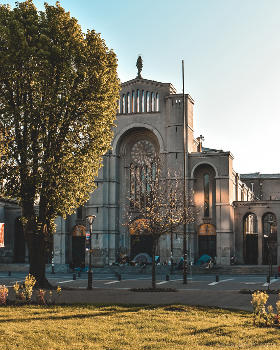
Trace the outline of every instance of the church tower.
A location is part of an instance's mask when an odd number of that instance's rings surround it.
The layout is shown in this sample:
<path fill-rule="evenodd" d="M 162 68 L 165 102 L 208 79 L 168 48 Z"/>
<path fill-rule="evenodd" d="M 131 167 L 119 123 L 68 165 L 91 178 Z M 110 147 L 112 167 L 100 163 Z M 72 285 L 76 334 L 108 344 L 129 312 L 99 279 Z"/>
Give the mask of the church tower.
<path fill-rule="evenodd" d="M 116 261 L 120 254 L 125 254 L 133 258 L 137 253 L 144 252 L 149 254 L 151 248 L 147 238 L 137 243 L 133 241 L 128 228 L 124 224 L 129 194 L 135 184 L 135 172 L 139 168 L 142 157 L 151 157 L 154 153 L 160 157 L 162 166 L 166 169 L 174 170 L 183 175 L 183 94 L 177 94 L 173 84 L 159 82 L 143 78 L 141 73 L 143 65 L 141 56 L 139 56 L 136 64 L 138 71 L 136 78 L 123 83 L 121 88 L 119 104 L 112 148 L 104 157 L 103 167 L 97 179 L 98 187 L 85 207 L 86 215 L 92 214 L 96 215 L 94 226 L 95 237 L 93 242 L 94 252 L 94 264 L 102 266 Z M 193 106 L 194 102 L 189 95 L 185 95 L 185 101 L 187 121 L 187 152 L 197 151 L 198 142 L 193 135 Z M 162 261 L 170 260 L 170 237 L 163 237 L 160 242 L 159 253 Z M 179 258 L 182 254 L 182 237 L 177 237 L 176 242 L 173 242 L 174 249 L 173 256 Z"/>

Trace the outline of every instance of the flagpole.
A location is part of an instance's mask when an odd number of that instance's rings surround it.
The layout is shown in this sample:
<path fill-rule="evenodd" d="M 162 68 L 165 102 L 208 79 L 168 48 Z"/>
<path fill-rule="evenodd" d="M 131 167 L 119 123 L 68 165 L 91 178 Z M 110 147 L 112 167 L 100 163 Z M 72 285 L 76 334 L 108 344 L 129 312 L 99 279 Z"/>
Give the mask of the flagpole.
<path fill-rule="evenodd" d="M 183 284 L 187 284 L 187 242 L 186 235 L 187 237 L 186 228 L 186 126 L 185 105 L 185 101 L 184 80 L 184 60 L 182 60 L 182 73 L 183 95 L 183 188 L 184 186 L 183 191 L 184 213 L 184 217 L 183 234 Z"/>

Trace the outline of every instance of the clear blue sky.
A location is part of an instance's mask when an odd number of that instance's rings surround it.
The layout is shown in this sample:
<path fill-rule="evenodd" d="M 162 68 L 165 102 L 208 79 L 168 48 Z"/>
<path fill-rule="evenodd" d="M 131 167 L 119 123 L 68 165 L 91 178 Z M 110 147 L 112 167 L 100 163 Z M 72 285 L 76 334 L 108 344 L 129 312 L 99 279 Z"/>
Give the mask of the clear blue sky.
<path fill-rule="evenodd" d="M 108 46 L 117 53 L 119 64 L 119 75 L 122 82 L 136 77 L 136 69 L 135 65 L 138 53 L 142 54 L 144 62 L 143 77 L 163 82 L 171 82 L 181 93 L 181 59 L 185 61 L 186 90 L 195 99 L 195 129 L 196 135 L 202 134 L 206 137 L 203 145 L 232 152 L 235 158 L 234 169 L 239 173 L 259 171 L 265 173 L 280 172 L 279 142 L 280 134 L 280 0 L 143 0 L 139 1 L 121 0 L 61 0 L 61 5 L 77 18 L 84 31 L 89 28 L 101 33 Z M 43 0 L 34 0 L 37 9 L 43 9 Z M 0 2 L 14 4 L 14 2 L 0 0 Z M 52 5 L 56 1 L 47 1 Z"/>

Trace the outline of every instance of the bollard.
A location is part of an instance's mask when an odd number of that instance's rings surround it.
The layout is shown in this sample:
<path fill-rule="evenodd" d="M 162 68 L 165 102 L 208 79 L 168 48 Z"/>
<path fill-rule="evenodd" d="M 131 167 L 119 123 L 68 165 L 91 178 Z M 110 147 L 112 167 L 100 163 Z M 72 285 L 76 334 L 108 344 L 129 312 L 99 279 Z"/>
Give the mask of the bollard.
<path fill-rule="evenodd" d="M 219 282 L 219 275 L 216 275 L 216 282 Z"/>
<path fill-rule="evenodd" d="M 121 281 L 121 274 L 118 274 L 118 281 Z"/>
<path fill-rule="evenodd" d="M 170 277 L 167 273 L 166 277 L 166 281 L 169 281 L 170 279 Z"/>
<path fill-rule="evenodd" d="M 76 273 L 73 273 L 73 280 L 76 280 Z"/>
<path fill-rule="evenodd" d="M 267 283 L 270 284 L 270 276 L 267 276 Z"/>
<path fill-rule="evenodd" d="M 11 276 L 11 271 L 8 271 L 8 276 Z"/>

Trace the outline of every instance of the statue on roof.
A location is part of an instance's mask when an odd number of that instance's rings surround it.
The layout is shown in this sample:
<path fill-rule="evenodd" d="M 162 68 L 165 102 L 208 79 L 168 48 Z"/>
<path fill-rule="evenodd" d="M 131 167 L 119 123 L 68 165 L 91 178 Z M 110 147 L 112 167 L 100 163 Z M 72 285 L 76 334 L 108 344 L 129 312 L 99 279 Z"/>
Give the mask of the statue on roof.
<path fill-rule="evenodd" d="M 143 66 L 143 61 L 141 55 L 139 55 L 136 63 L 136 66 L 138 70 L 138 73 L 137 78 L 142 78 L 141 73 Z"/>

